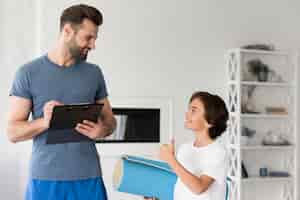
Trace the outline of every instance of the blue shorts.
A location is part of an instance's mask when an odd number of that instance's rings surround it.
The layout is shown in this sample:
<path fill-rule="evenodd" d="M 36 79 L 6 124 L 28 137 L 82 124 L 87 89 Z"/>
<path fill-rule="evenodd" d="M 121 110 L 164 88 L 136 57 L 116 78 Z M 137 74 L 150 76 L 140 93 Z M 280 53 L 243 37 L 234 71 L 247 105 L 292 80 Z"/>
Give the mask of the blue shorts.
<path fill-rule="evenodd" d="M 98 177 L 99 178 L 94 178 L 82 180 L 68 181 L 53 181 L 41 180 L 31 179 L 28 184 L 26 193 L 25 200 L 87 200 L 85 199 L 92 200 L 107 200 L 107 195 L 105 187 L 102 178 Z"/>

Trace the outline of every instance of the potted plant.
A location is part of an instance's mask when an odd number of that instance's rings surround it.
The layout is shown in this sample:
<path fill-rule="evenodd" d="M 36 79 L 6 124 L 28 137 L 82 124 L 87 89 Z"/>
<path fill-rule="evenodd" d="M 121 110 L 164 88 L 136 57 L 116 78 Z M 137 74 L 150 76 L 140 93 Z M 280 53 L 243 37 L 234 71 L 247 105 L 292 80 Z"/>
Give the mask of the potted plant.
<path fill-rule="evenodd" d="M 247 65 L 248 63 L 249 70 L 252 74 L 256 76 L 258 81 L 267 81 L 268 79 L 268 75 L 270 71 L 269 67 L 265 64 L 259 59 L 254 59 L 249 61 L 248 61 Z"/>

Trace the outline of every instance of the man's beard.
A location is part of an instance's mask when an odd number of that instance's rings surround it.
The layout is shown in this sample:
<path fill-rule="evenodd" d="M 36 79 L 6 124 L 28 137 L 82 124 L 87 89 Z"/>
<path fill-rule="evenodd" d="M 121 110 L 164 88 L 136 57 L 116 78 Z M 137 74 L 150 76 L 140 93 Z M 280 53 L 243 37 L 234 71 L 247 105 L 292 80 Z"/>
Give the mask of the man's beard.
<path fill-rule="evenodd" d="M 75 39 L 74 39 L 72 40 L 71 40 L 68 46 L 69 46 L 69 51 L 72 57 L 77 61 L 84 61 L 87 59 L 89 48 L 88 51 L 85 53 L 84 54 L 80 47 L 76 44 Z"/>

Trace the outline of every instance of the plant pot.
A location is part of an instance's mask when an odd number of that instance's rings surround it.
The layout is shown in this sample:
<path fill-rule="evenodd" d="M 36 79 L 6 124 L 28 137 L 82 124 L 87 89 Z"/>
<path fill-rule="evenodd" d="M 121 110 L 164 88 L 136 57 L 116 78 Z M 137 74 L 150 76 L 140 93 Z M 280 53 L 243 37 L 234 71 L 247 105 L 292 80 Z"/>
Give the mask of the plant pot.
<path fill-rule="evenodd" d="M 266 82 L 268 79 L 268 71 L 260 71 L 258 74 L 257 79 L 258 77 L 258 81 L 262 82 Z"/>

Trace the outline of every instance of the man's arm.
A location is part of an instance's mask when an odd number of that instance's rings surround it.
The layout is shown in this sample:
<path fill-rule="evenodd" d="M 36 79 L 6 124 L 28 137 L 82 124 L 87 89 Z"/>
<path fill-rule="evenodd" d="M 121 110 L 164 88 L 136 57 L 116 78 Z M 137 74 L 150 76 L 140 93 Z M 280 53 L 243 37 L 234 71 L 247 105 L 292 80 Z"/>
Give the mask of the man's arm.
<path fill-rule="evenodd" d="M 112 134 L 116 127 L 116 120 L 112 111 L 112 108 L 108 99 L 107 98 L 103 98 L 105 99 L 99 100 L 98 99 L 97 103 L 103 103 L 104 105 L 102 109 L 102 113 L 101 117 L 103 125 L 103 127 L 105 135 L 104 137 L 108 136 Z"/>
<path fill-rule="evenodd" d="M 116 127 L 116 120 L 113 114 L 111 106 L 109 100 L 106 98 L 99 100 L 95 103 L 104 104 L 101 114 L 101 119 L 99 119 L 97 123 L 92 122 L 84 119 L 83 123 L 79 123 L 75 129 L 80 133 L 87 136 L 92 139 L 98 139 L 103 138 L 112 134 Z"/>
<path fill-rule="evenodd" d="M 53 101 L 46 103 L 44 107 L 44 117 L 30 121 L 28 121 L 29 116 L 32 108 L 32 104 L 31 100 L 25 98 L 14 96 L 10 96 L 9 101 L 10 104 L 9 109 L 7 127 L 7 135 L 10 141 L 14 143 L 31 139 L 38 135 L 42 132 L 48 129 L 50 120 L 52 115 L 52 111 L 54 106 L 60 104 L 60 103 Z"/>

